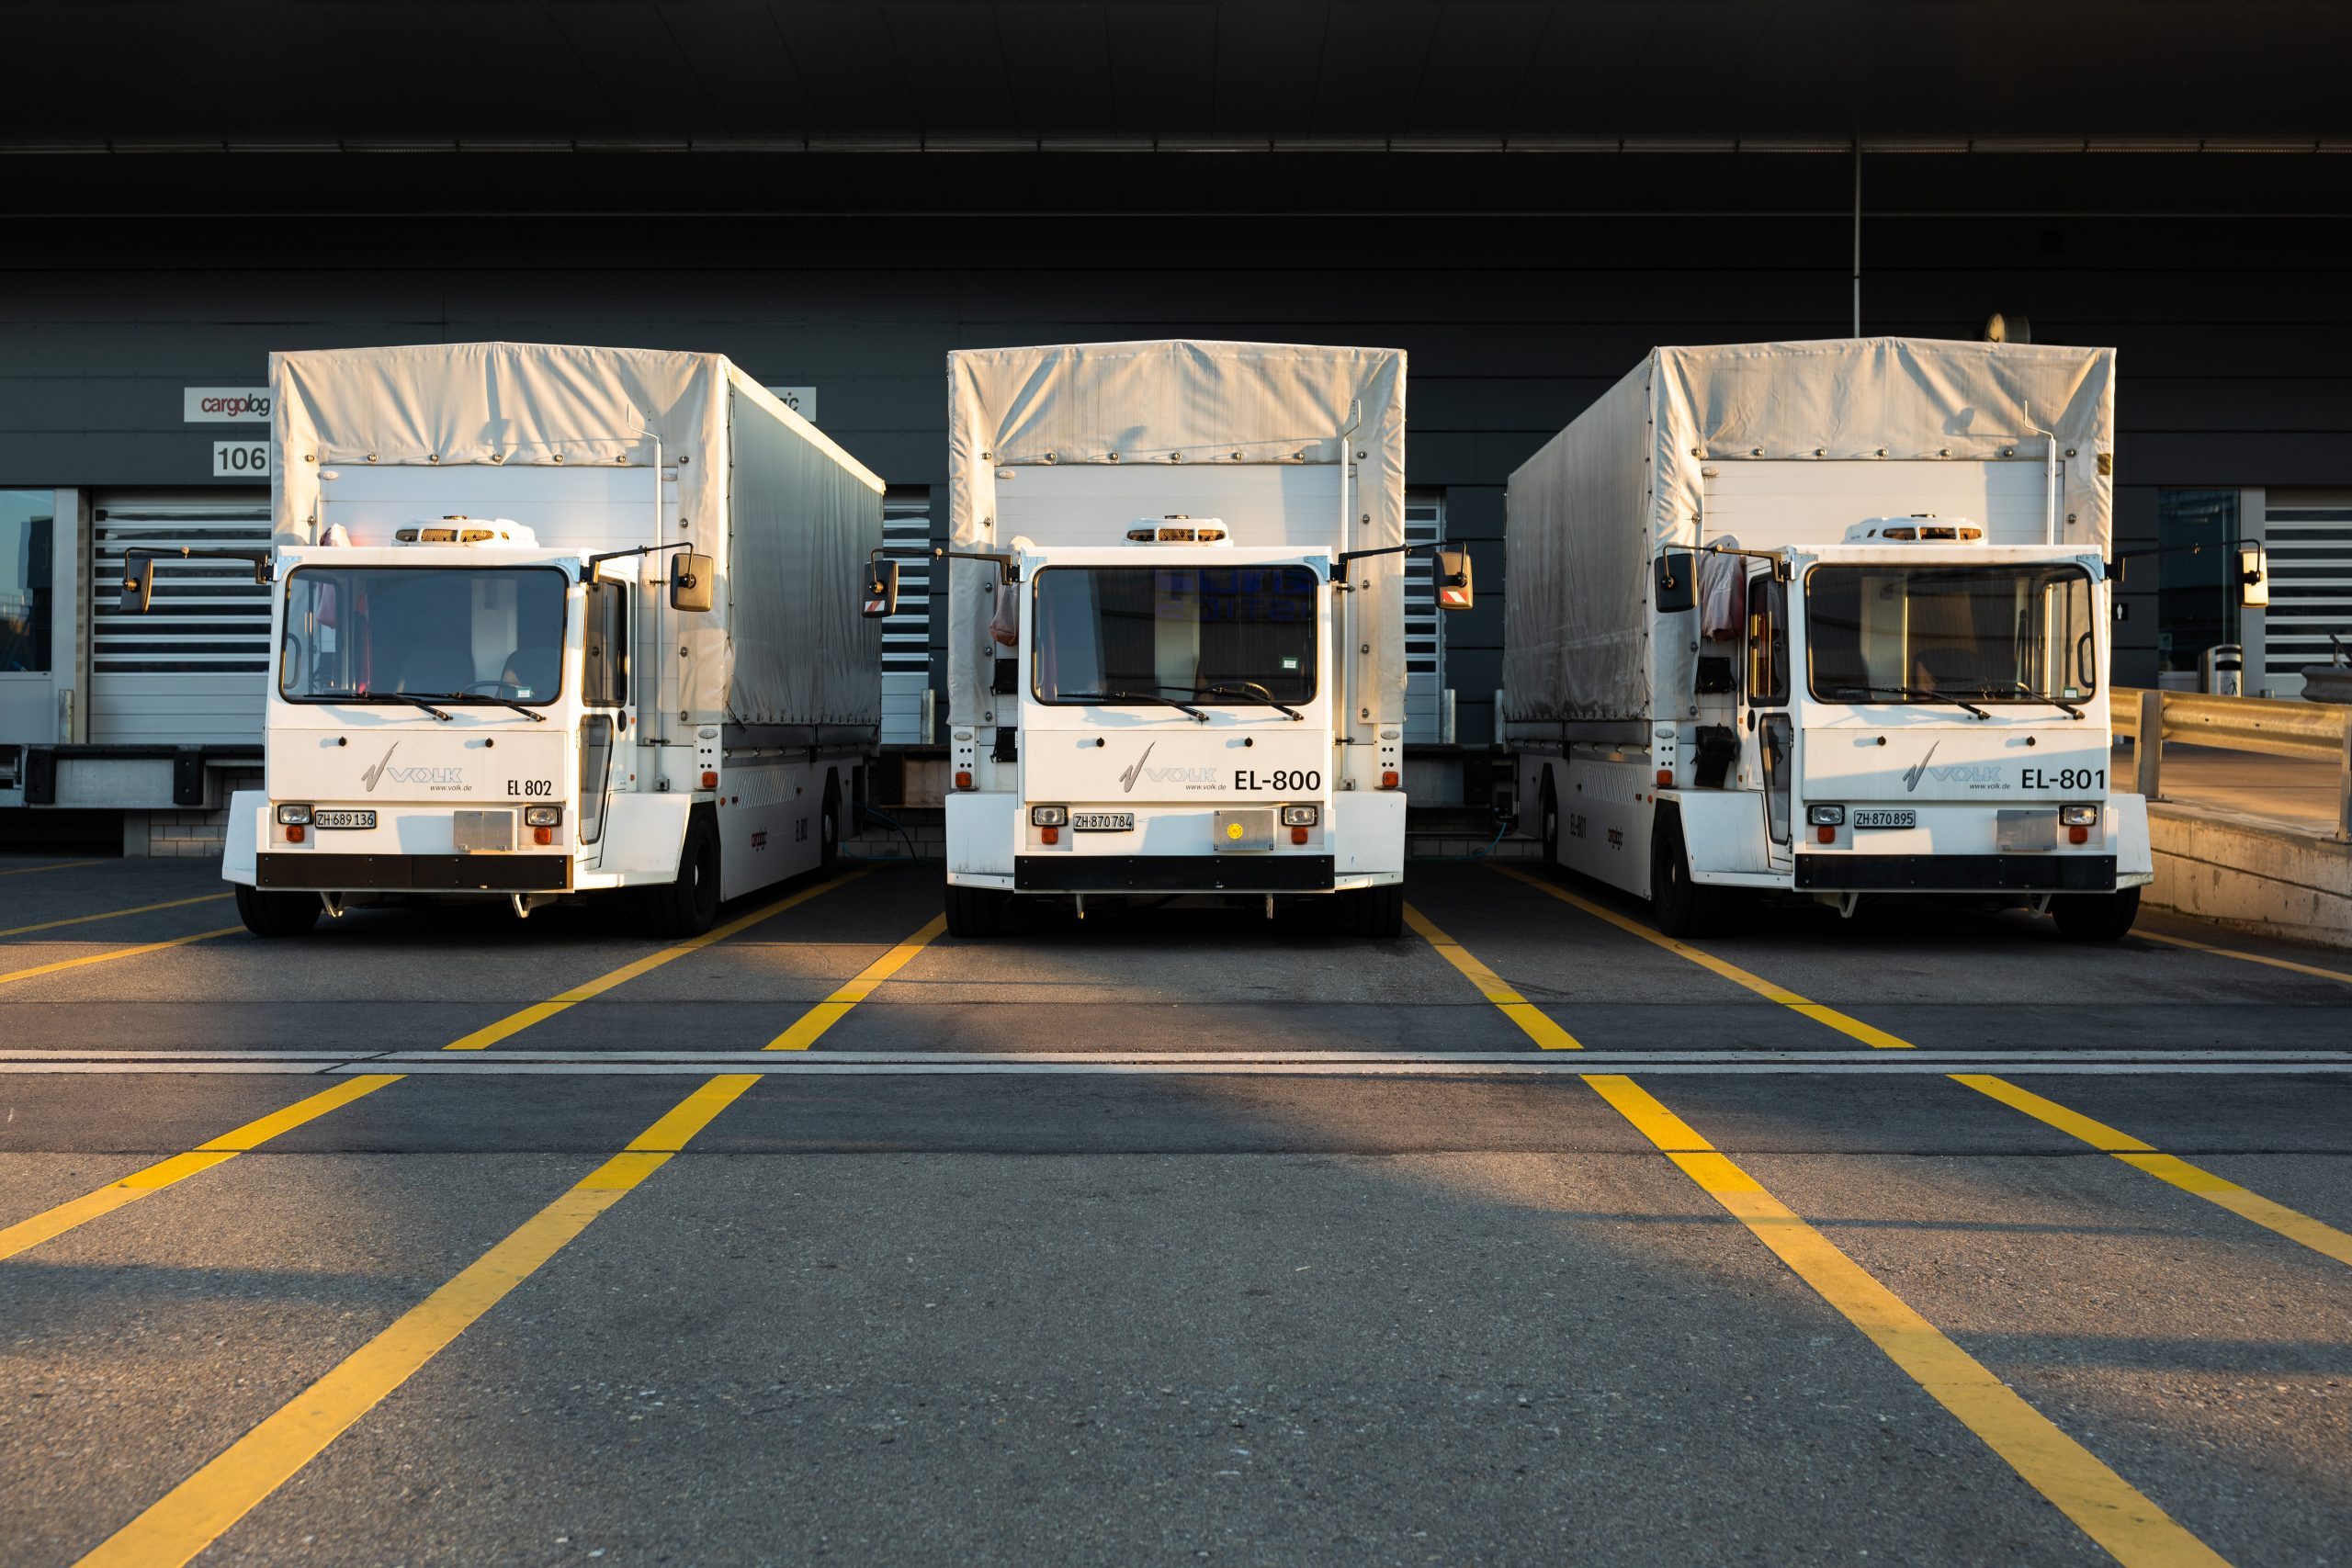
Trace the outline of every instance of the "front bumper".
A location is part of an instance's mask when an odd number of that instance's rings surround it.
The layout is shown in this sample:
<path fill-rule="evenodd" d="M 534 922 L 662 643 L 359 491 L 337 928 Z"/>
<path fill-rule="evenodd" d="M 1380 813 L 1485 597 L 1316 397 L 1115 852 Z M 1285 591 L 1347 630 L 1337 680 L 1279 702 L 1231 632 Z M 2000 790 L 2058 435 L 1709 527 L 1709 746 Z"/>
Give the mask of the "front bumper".
<path fill-rule="evenodd" d="M 1020 855 L 1015 857 L 1013 888 L 1018 893 L 1285 893 L 1333 891 L 1336 863 L 1331 855 L 1213 853 L 1203 855 L 1131 855 L 1082 854 Z"/>
<path fill-rule="evenodd" d="M 1928 892 L 2111 893 L 2118 886 L 2118 863 L 2116 855 L 2032 853 L 1962 854 L 1796 854 L 1793 886 L 1800 891 L 1856 892 Z"/>
<path fill-rule="evenodd" d="M 557 892 L 570 889 L 571 858 L 565 854 L 384 854 L 262 852 L 257 856 L 255 886 L 263 889 L 334 892 L 374 891 L 430 892 Z"/>

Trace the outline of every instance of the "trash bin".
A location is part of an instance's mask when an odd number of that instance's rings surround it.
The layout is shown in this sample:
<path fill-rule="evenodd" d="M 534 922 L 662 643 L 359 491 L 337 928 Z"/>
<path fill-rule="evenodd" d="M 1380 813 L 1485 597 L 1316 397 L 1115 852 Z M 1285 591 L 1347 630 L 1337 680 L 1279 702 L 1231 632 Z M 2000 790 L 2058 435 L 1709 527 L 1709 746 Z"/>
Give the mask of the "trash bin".
<path fill-rule="evenodd" d="M 2244 658 L 2242 645 L 2225 644 L 2209 648 L 2200 655 L 2199 674 L 2199 689 L 2203 694 L 2236 696 L 2244 695 Z"/>

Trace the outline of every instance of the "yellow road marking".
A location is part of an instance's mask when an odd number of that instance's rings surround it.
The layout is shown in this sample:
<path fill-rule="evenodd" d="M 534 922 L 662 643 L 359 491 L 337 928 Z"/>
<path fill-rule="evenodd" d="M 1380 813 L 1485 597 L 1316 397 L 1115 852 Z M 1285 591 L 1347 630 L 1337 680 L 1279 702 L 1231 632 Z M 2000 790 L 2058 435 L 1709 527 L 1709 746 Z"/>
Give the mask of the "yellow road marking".
<path fill-rule="evenodd" d="M 1926 1392 L 2088 1536 L 2128 1568 L 2227 1568 L 2227 1562 L 1863 1269 L 1632 1078 L 1622 1075 L 1580 1074 L 1590 1088 Z"/>
<path fill-rule="evenodd" d="M 486 1048 L 558 1014 L 581 1001 L 588 1000 L 681 957 L 724 940 L 784 911 L 869 874 L 861 867 L 801 890 L 697 936 L 654 953 L 525 1009 L 448 1044 L 447 1050 L 475 1050 Z"/>
<path fill-rule="evenodd" d="M 147 953 L 242 932 L 244 927 L 241 925 L 209 931 L 144 944 L 37 965 L 0 974 L 0 984 Z"/>
<path fill-rule="evenodd" d="M 366 1075 L 250 1122 L 192 1151 L 169 1157 L 96 1190 L 0 1231 L 0 1259 L 4 1259 L 145 1196 L 207 1170 L 281 1134 L 393 1082 L 403 1075 Z M 445 1051 L 481 1049 L 678 957 L 699 950 L 867 873 L 862 868 L 801 890 L 707 932 L 630 963 L 543 1002 L 531 1005 L 444 1047 Z"/>
<path fill-rule="evenodd" d="M 574 1186 L 86 1555 L 76 1568 L 175 1568 L 198 1555 L 585 1230 L 594 1221 L 664 1165 L 753 1084 L 759 1075 L 735 1074 L 711 1077 Z M 937 919 L 892 952 L 910 956 L 944 925 Z"/>
<path fill-rule="evenodd" d="M 57 863 L 46 864 L 0 869 L 0 876 L 28 874 L 46 871 L 85 868 L 101 863 L 96 861 L 73 863 Z"/>
<path fill-rule="evenodd" d="M 805 1050 L 859 1002 L 912 959 L 922 949 L 945 931 L 944 915 L 933 919 L 813 1008 L 763 1049 L 779 1051 Z"/>
<path fill-rule="evenodd" d="M 1577 1040 L 1510 987 L 1494 972 L 1408 903 L 1403 909 L 1408 925 L 1426 941 L 1542 1049 L 1581 1049 Z"/>
<path fill-rule="evenodd" d="M 2352 973 L 2219 946 L 2143 930 L 2135 930 L 2132 935 L 2163 943 L 2340 982 L 2352 983 Z"/>
<path fill-rule="evenodd" d="M 2153 1145 L 1993 1075 L 1952 1074 L 1947 1077 L 2064 1133 L 2132 1167 L 2335 1260 L 2352 1266 L 2352 1235 L 2177 1157 L 2155 1150 Z M 1544 892 L 1645 940 L 1673 952 L 1815 1021 L 1880 1049 L 1916 1049 L 1913 1043 L 1827 1007 L 1809 1001 L 1730 963 L 1669 937 L 1552 884 L 1503 865 L 1490 868 Z M 2331 972 L 2247 955 L 2240 955 L 2325 976 Z"/>
<path fill-rule="evenodd" d="M 229 892 L 191 897 L 0 930 L 0 939 L 42 931 L 221 900 L 234 897 Z"/>
<path fill-rule="evenodd" d="M 247 1123 L 189 1151 L 146 1168 L 96 1190 L 0 1230 L 0 1259 L 7 1258 L 99 1216 L 222 1163 L 280 1134 L 398 1080 L 400 1075 L 366 1075 L 351 1077 L 326 1090 Z"/>

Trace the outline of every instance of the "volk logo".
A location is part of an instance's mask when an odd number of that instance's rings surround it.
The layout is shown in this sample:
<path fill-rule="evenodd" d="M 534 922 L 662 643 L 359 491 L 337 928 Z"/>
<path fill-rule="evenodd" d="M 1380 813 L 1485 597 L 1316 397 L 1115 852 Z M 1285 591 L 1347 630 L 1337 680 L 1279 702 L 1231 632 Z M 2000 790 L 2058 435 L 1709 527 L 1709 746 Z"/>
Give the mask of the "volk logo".
<path fill-rule="evenodd" d="M 1933 742 L 1917 764 L 1905 771 L 1904 780 L 1906 793 L 1914 793 L 1925 775 L 1930 760 L 1940 742 Z"/>
<path fill-rule="evenodd" d="M 1157 784 L 1174 784 L 1194 788 L 1212 787 L 1217 784 L 1221 776 L 1216 769 L 1208 767 L 1175 767 L 1149 768 L 1145 765 L 1156 746 L 1156 741 L 1148 745 L 1145 751 L 1136 763 L 1120 773 L 1123 793 L 1131 793 L 1138 781 L 1147 778 Z"/>
<path fill-rule="evenodd" d="M 364 771 L 362 776 L 365 787 L 370 794 L 375 791 L 399 743 L 395 741 L 379 761 Z"/>

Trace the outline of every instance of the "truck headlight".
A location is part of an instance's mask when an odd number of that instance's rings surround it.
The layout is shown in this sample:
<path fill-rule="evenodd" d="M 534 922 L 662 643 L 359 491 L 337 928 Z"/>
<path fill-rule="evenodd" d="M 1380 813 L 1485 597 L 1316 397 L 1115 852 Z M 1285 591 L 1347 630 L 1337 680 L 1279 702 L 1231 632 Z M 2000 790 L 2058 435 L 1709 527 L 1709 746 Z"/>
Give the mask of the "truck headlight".
<path fill-rule="evenodd" d="M 277 807 L 276 812 L 276 820 L 282 825 L 295 826 L 309 825 L 312 819 L 312 807 L 306 804 L 285 804 Z"/>
<path fill-rule="evenodd" d="M 1319 806 L 1312 804 L 1285 806 L 1281 808 L 1281 823 L 1287 827 L 1313 827 L 1319 823 Z"/>
<path fill-rule="evenodd" d="M 1807 819 L 1809 824 L 1819 827 L 1836 827 L 1844 825 L 1846 818 L 1846 807 L 1841 805 L 1810 805 L 1807 811 Z"/>
<path fill-rule="evenodd" d="M 1030 820 L 1034 826 L 1059 828 L 1068 822 L 1068 808 L 1063 806 L 1033 806 L 1030 809 Z"/>
<path fill-rule="evenodd" d="M 524 825 L 530 827 L 554 827 L 560 825 L 563 808 L 559 805 L 526 806 L 524 812 Z"/>
<path fill-rule="evenodd" d="M 2058 816 L 2063 826 L 2091 828 L 2098 822 L 2099 807 L 2095 804 L 2061 805 Z"/>

